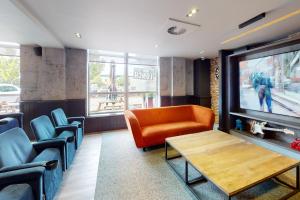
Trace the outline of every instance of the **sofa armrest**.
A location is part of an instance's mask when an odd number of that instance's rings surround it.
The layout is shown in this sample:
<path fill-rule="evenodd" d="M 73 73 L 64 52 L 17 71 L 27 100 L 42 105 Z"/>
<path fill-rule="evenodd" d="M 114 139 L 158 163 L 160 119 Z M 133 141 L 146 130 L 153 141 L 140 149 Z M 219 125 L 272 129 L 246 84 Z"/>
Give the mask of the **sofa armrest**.
<path fill-rule="evenodd" d="M 195 105 L 193 105 L 193 113 L 196 121 L 202 124 L 208 126 L 206 127 L 212 131 L 215 120 L 215 116 L 213 111 L 209 108 L 204 107 Z"/>
<path fill-rule="evenodd" d="M 139 148 L 143 147 L 143 143 L 142 132 L 140 124 L 138 120 L 134 114 L 129 110 L 126 110 L 124 113 L 125 118 L 127 126 L 130 132 L 132 133 L 137 147 Z"/>

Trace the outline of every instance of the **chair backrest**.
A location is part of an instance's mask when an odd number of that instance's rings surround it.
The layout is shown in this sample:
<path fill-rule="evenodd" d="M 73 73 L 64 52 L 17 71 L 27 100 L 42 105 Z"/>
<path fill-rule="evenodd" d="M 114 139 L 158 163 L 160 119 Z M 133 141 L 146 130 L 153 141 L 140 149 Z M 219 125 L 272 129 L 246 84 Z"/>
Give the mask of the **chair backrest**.
<path fill-rule="evenodd" d="M 64 109 L 58 108 L 54 110 L 51 113 L 51 115 L 55 125 L 58 126 L 64 125 L 68 125 L 68 121 L 66 116 L 63 110 Z"/>
<path fill-rule="evenodd" d="M 34 119 L 30 122 L 31 129 L 35 136 L 37 141 L 54 138 L 56 136 L 55 129 L 51 121 L 48 116 L 44 115 L 43 115 L 39 117 Z"/>
<path fill-rule="evenodd" d="M 0 134 L 0 168 L 5 167 L 14 166 L 26 163 L 31 161 L 36 155 L 36 153 L 29 139 L 23 129 L 17 127 L 9 130 Z"/>

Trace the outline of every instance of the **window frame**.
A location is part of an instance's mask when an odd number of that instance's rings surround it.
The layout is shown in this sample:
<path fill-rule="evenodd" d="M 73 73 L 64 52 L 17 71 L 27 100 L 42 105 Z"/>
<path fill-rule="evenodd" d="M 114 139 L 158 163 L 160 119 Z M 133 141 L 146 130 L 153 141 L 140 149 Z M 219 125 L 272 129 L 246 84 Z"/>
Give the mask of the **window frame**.
<path fill-rule="evenodd" d="M 14 88 L 15 90 L 4 91 L 3 93 L 7 92 L 8 94 L 6 95 L 10 96 L 12 92 L 20 92 L 18 97 L 16 98 L 19 99 L 15 102 L 8 102 L 13 104 L 18 103 L 18 107 L 16 112 L 6 112 L 2 113 L 2 109 L 0 114 L 12 114 L 20 112 L 20 108 L 21 90 L 21 54 L 21 50 L 20 45 L 16 44 L 0 44 L 0 48 L 3 49 L 7 49 L 5 50 L 11 49 L 16 50 L 16 52 L 15 54 L 9 53 L 2 53 L 0 50 L 0 57 L 3 57 L 14 58 L 18 59 L 18 64 L 19 70 L 18 68 L 19 76 L 19 84 L 17 89 L 15 85 L 11 86 L 4 86 L 7 87 Z M 12 84 L 10 83 L 1 83 L 0 81 L 0 84 Z M 18 89 L 19 87 L 19 91 Z"/>
<path fill-rule="evenodd" d="M 155 93 L 157 98 L 157 102 L 154 107 L 159 107 L 160 105 L 160 90 L 159 83 L 160 79 L 159 74 L 160 76 L 159 67 L 159 58 L 158 56 L 156 57 L 157 63 L 156 65 L 152 64 L 147 64 L 129 63 L 129 54 L 131 54 L 127 52 L 123 53 L 125 55 L 123 56 L 114 56 L 120 58 L 120 57 L 124 58 L 124 63 L 118 62 L 114 63 L 117 64 L 123 64 L 124 66 L 124 92 L 112 92 L 115 94 L 120 95 L 118 94 L 124 95 L 124 104 L 125 102 L 124 110 L 118 111 L 110 111 L 95 113 L 91 113 L 90 110 L 90 69 L 89 64 L 92 63 L 111 63 L 113 62 L 89 60 L 90 54 L 90 50 L 88 50 L 87 55 L 87 93 L 86 114 L 88 117 L 99 116 L 108 116 L 119 115 L 123 114 L 123 112 L 129 108 L 129 98 L 130 94 L 138 94 Z M 129 65 L 136 66 L 141 65 L 139 66 L 144 66 L 155 67 L 158 69 L 155 70 L 156 76 L 156 91 L 129 91 L 129 82 L 128 71 Z M 113 94 L 110 92 L 99 92 L 96 94 Z M 99 53 L 98 55 L 113 57 L 114 57 L 108 54 L 103 54 Z M 97 54 L 92 53 L 94 54 L 92 55 L 97 55 Z M 119 53 L 121 52 L 117 52 L 115 53 Z"/>

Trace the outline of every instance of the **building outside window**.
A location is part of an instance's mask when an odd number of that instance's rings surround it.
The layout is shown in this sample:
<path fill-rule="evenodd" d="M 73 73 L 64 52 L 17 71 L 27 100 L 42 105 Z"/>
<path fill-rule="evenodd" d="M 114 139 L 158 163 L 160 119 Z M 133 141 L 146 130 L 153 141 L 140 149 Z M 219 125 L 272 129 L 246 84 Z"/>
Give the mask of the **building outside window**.
<path fill-rule="evenodd" d="M 19 46 L 10 44 L 0 44 L 0 114 L 8 113 L 12 113 L 19 112 L 20 92 L 20 50 Z"/>
<path fill-rule="evenodd" d="M 159 86 L 158 81 L 159 74 L 158 57 L 154 56 L 146 56 L 129 53 L 124 53 L 112 52 L 97 50 L 89 50 L 88 77 L 88 114 L 91 115 L 95 114 L 114 113 L 122 112 L 126 109 L 150 108 L 159 106 Z"/>

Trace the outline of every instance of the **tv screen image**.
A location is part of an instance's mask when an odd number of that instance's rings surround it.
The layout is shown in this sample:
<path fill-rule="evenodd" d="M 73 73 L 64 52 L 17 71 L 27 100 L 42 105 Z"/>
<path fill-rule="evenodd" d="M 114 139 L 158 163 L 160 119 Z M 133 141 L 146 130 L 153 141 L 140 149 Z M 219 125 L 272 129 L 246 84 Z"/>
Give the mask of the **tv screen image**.
<path fill-rule="evenodd" d="M 300 50 L 291 52 L 275 55 L 254 59 L 239 62 L 240 72 L 240 108 L 247 109 L 272 113 L 276 114 L 287 115 L 295 117 L 300 117 Z"/>

